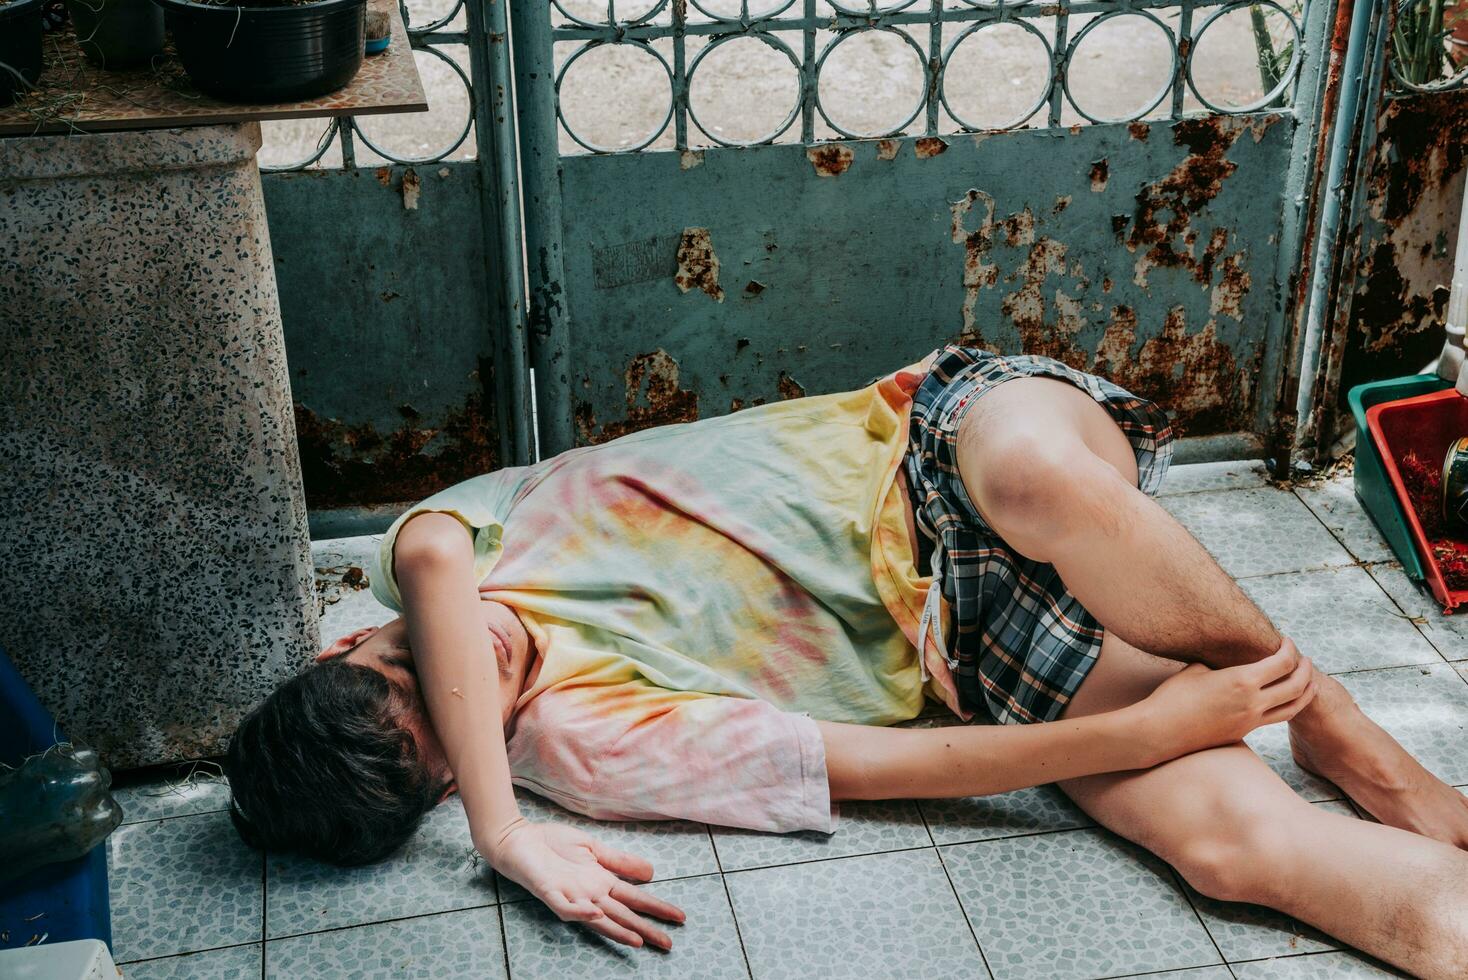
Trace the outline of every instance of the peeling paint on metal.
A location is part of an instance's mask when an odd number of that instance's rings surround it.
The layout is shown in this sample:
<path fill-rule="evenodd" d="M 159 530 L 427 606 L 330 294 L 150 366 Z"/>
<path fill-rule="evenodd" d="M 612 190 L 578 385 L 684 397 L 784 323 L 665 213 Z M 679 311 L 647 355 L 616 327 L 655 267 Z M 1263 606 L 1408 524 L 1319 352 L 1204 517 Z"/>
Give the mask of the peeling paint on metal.
<path fill-rule="evenodd" d="M 947 151 L 949 144 L 944 140 L 938 137 L 923 137 L 916 140 L 914 144 L 916 158 L 921 159 L 927 159 L 938 156 Z"/>
<path fill-rule="evenodd" d="M 679 158 L 680 170 L 686 171 L 694 169 L 704 164 L 705 154 L 703 150 L 685 150 L 680 151 Z"/>
<path fill-rule="evenodd" d="M 404 210 L 417 210 L 422 189 L 421 180 L 413 168 L 409 167 L 404 170 L 401 180 L 401 191 Z"/>
<path fill-rule="evenodd" d="M 1365 380 L 1417 370 L 1439 352 L 1444 335 L 1443 324 L 1452 272 L 1452 254 L 1438 243 L 1442 230 L 1456 228 L 1468 163 L 1468 103 L 1459 92 L 1389 99 L 1377 114 L 1375 143 L 1364 164 L 1365 217 L 1360 232 L 1359 256 L 1342 364 L 1341 390 Z"/>
<path fill-rule="evenodd" d="M 580 402 L 575 406 L 574 416 L 581 440 L 587 444 L 600 444 L 641 429 L 662 425 L 694 421 L 699 417 L 698 394 L 691 390 L 679 388 L 679 367 L 677 361 L 662 348 L 633 357 L 624 373 L 627 413 L 625 418 L 598 425 L 589 402 Z"/>
<path fill-rule="evenodd" d="M 1073 199 L 1071 195 L 1064 195 L 1057 198 L 1056 202 L 1051 211 L 1052 215 L 1059 215 L 1071 204 Z"/>
<path fill-rule="evenodd" d="M 877 144 L 877 159 L 884 161 L 895 160 L 902 145 L 898 139 L 885 139 L 879 140 Z"/>
<path fill-rule="evenodd" d="M 1105 191 L 1109 178 L 1109 163 L 1107 159 L 1103 158 L 1093 162 L 1089 172 L 1091 192 L 1100 193 Z"/>
<path fill-rule="evenodd" d="M 1138 121 L 1128 124 L 1128 131 L 1131 139 L 1140 142 L 1146 142 L 1150 135 L 1150 125 L 1144 122 Z"/>
<path fill-rule="evenodd" d="M 374 172 L 375 178 L 384 187 L 388 187 L 391 185 L 392 173 L 391 168 L 387 166 L 377 168 Z"/>
<path fill-rule="evenodd" d="M 807 148 L 806 155 L 813 166 L 816 174 L 822 177 L 836 177 L 846 172 L 850 167 L 854 159 L 854 152 L 850 147 L 842 144 L 824 144 Z"/>
<path fill-rule="evenodd" d="M 746 285 L 744 289 L 745 294 L 752 297 L 757 296 L 763 292 L 767 287 L 762 283 L 757 280 L 750 280 Z"/>
<path fill-rule="evenodd" d="M 805 397 L 805 388 L 785 372 L 781 370 L 777 384 L 777 389 L 782 400 L 788 400 Z"/>
<path fill-rule="evenodd" d="M 1247 251 L 1240 251 L 1225 257 L 1220 264 L 1220 278 L 1212 287 L 1210 298 L 1210 315 L 1225 315 L 1237 321 L 1243 320 L 1242 303 L 1252 284 L 1252 277 L 1247 268 Z"/>
<path fill-rule="evenodd" d="M 700 290 L 718 302 L 723 303 L 725 292 L 719 284 L 720 263 L 712 245 L 709 229 L 692 227 L 683 229 L 677 252 L 677 269 L 674 276 L 674 281 L 681 292 L 686 293 L 695 288 Z"/>
<path fill-rule="evenodd" d="M 977 189 L 970 189 L 963 198 L 950 204 L 951 218 L 951 240 L 965 248 L 963 280 L 965 295 L 962 307 L 963 331 L 960 338 L 964 343 L 975 343 L 980 334 L 974 317 L 979 290 L 994 286 L 998 277 L 998 266 L 987 260 L 993 244 L 993 228 L 995 204 L 991 196 Z M 975 202 L 983 207 L 976 227 L 970 227 Z"/>

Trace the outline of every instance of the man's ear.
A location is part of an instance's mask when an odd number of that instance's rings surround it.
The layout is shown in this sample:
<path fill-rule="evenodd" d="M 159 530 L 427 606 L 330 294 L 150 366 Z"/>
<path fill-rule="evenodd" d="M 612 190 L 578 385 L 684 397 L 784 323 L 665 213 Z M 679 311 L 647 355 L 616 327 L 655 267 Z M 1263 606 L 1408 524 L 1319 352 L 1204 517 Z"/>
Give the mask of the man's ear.
<path fill-rule="evenodd" d="M 371 626 L 353 632 L 337 639 L 319 653 L 315 659 L 317 663 L 324 662 L 344 654 L 361 642 L 377 632 L 381 628 L 377 626 Z"/>

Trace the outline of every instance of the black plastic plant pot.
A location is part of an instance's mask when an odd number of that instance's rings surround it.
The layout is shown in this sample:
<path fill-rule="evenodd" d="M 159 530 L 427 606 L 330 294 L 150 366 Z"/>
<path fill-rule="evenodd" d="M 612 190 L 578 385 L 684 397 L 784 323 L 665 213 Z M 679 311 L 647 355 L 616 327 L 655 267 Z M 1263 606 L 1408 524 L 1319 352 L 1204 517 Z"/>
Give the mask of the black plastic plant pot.
<path fill-rule="evenodd" d="M 162 51 L 164 36 L 163 10 L 150 0 L 67 0 L 67 6 L 79 45 L 89 60 L 105 69 L 124 69 L 146 65 Z"/>
<path fill-rule="evenodd" d="M 9 105 L 37 82 L 42 70 L 42 12 L 43 0 L 12 0 L 8 3 L 0 2 L 0 106 Z"/>
<path fill-rule="evenodd" d="M 188 0 L 155 0 L 167 13 L 167 24 L 185 72 L 200 91 L 225 101 L 259 104 L 299 101 L 330 93 L 347 85 L 360 69 L 364 53 L 366 0 L 328 0 L 290 5 L 246 6 L 195 3 Z"/>

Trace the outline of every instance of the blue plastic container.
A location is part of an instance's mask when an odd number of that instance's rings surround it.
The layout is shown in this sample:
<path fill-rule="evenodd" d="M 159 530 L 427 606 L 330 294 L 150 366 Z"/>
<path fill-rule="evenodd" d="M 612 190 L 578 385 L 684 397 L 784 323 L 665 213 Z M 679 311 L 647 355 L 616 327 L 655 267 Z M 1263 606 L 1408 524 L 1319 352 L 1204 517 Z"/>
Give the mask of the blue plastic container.
<path fill-rule="evenodd" d="M 44 866 L 0 886 L 0 948 L 22 947 L 43 937 L 46 943 L 83 939 L 99 939 L 111 947 L 112 940 L 105 843 L 78 859 Z M 12 766 L 62 740 L 52 717 L 37 700 L 5 653 L 0 649 L 0 761 Z"/>

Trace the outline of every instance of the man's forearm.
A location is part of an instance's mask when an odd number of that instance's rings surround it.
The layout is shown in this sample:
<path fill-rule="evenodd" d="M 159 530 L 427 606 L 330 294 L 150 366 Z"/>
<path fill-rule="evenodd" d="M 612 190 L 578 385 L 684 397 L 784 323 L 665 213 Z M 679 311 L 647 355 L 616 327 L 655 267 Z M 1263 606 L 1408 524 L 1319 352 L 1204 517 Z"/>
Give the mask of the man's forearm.
<path fill-rule="evenodd" d="M 832 800 L 915 798 L 949 798 L 995 794 L 1087 775 L 1151 767 L 1169 757 L 1151 741 L 1132 708 L 1082 718 L 1022 726 L 973 725 L 923 729 L 898 729 L 817 721 L 825 741 L 828 778 Z"/>
<path fill-rule="evenodd" d="M 396 548 L 395 569 L 404 601 L 404 611 L 424 699 L 463 800 L 475 846 L 488 856 L 505 832 L 521 816 L 514 798 L 501 722 L 499 678 L 494 653 L 479 608 L 471 538 L 455 517 L 431 512 L 410 520 L 401 531 Z"/>

